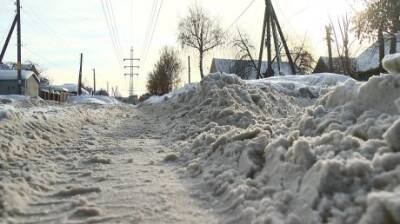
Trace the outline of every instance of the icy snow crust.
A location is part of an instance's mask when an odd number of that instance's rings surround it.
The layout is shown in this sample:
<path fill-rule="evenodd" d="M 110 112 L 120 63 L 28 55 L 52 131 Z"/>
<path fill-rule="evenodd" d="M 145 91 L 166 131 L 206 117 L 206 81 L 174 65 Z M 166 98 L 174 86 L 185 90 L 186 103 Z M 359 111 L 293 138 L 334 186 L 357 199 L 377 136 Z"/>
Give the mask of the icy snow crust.
<path fill-rule="evenodd" d="M 361 83 L 340 75 L 324 74 L 311 76 L 275 78 L 269 80 L 244 82 L 234 75 L 218 74 L 210 74 L 199 85 L 192 88 L 186 88 L 162 101 L 147 107 L 159 112 L 158 117 L 168 122 L 170 133 L 181 147 L 177 148 L 180 152 L 178 157 L 184 168 L 183 175 L 200 183 L 200 190 L 193 195 L 213 203 L 220 212 L 230 218 L 225 223 L 285 223 L 292 224 L 305 223 L 340 223 L 347 224 L 400 223 L 400 75 L 385 75 L 374 77 L 367 83 Z"/>

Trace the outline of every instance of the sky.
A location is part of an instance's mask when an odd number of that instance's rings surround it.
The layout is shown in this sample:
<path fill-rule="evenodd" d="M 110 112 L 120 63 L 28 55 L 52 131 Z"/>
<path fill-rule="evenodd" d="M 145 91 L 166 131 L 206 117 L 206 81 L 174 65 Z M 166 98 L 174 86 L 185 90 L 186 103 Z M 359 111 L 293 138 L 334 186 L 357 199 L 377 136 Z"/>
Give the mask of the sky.
<path fill-rule="evenodd" d="M 80 52 L 84 54 L 83 73 L 83 79 L 87 84 L 92 85 L 93 76 L 92 69 L 96 68 L 97 80 L 97 88 L 106 88 L 108 81 L 110 92 L 112 87 L 117 88 L 126 97 L 129 89 L 129 78 L 123 75 L 128 71 L 123 69 L 124 63 L 121 58 L 130 56 L 130 48 L 134 47 L 134 58 L 140 58 L 139 76 L 134 79 L 135 94 L 142 94 L 146 92 L 145 85 L 148 74 L 158 59 L 161 48 L 165 46 L 175 47 L 179 50 L 185 68 L 182 73 L 182 83 L 187 83 L 187 57 L 192 56 L 192 80 L 197 82 L 200 78 L 198 70 L 198 57 L 194 51 L 189 49 L 182 49 L 177 42 L 177 27 L 179 22 L 187 13 L 189 7 L 196 4 L 203 7 L 213 19 L 218 20 L 223 30 L 231 37 L 238 27 L 248 33 L 254 45 L 258 48 L 261 38 L 261 32 L 264 9 L 264 0 L 256 0 L 239 20 L 236 19 L 253 0 L 109 0 L 114 13 L 116 29 L 120 42 L 120 48 L 115 49 L 111 39 L 104 13 L 101 0 L 21 0 L 22 8 L 22 40 L 23 44 L 22 53 L 23 61 L 30 60 L 40 65 L 54 84 L 73 83 L 77 82 L 78 77 Z M 324 26 L 328 24 L 331 17 L 334 21 L 339 16 L 354 13 L 354 0 L 272 0 L 279 19 L 288 38 L 289 43 L 300 43 L 306 36 L 308 45 L 316 57 L 326 54 L 324 35 Z M 2 46 L 15 13 L 14 0 L 0 0 L 0 42 Z M 227 45 L 207 54 L 204 68 L 208 71 L 213 57 L 234 57 L 231 50 Z M 154 4 L 161 8 L 151 44 L 147 34 Z M 5 57 L 4 61 L 15 61 L 16 55 L 16 39 L 14 35 Z"/>

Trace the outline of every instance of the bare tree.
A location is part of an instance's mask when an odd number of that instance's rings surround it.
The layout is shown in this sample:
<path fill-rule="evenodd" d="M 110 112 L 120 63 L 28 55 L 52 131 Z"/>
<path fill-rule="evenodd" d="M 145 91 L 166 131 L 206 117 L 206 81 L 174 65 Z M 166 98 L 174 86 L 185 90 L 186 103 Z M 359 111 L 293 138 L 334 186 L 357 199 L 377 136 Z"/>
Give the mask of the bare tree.
<path fill-rule="evenodd" d="M 354 71 L 352 64 L 353 64 L 350 54 L 351 54 L 351 49 L 355 41 L 355 38 L 354 40 L 350 40 L 350 35 L 351 29 L 350 24 L 351 26 L 351 21 L 347 15 L 343 16 L 345 17 L 339 18 L 338 17 L 338 22 L 337 22 L 339 30 L 339 36 L 332 21 L 331 22 L 331 26 L 333 31 L 335 43 L 336 45 L 337 53 L 340 59 L 341 66 L 343 69 L 344 74 L 349 75 L 353 75 Z"/>
<path fill-rule="evenodd" d="M 252 57 L 253 52 L 255 49 L 255 47 L 251 42 L 247 34 L 239 30 L 237 31 L 237 35 L 232 41 L 232 46 L 237 49 L 237 51 L 236 58 L 241 61 L 246 60 L 250 62 L 250 66 L 252 66 L 257 72 L 257 66 L 253 56 Z"/>
<path fill-rule="evenodd" d="M 184 18 L 180 21 L 178 29 L 179 31 L 178 41 L 181 43 L 182 47 L 185 46 L 189 47 L 194 48 L 198 51 L 200 60 L 200 65 L 199 63 L 201 78 L 205 77 L 204 76 L 203 63 L 205 54 L 209 51 L 223 44 L 224 40 L 224 36 L 223 32 L 218 23 L 217 20 L 210 18 L 207 14 L 204 9 L 198 6 L 196 6 L 189 9 L 189 14 Z"/>
<path fill-rule="evenodd" d="M 291 50 L 291 54 L 293 57 L 293 61 L 299 73 L 304 74 L 306 74 L 312 72 L 315 61 L 313 56 L 311 52 L 307 47 L 307 35 L 305 35 L 304 38 L 301 43 L 294 46 Z"/>

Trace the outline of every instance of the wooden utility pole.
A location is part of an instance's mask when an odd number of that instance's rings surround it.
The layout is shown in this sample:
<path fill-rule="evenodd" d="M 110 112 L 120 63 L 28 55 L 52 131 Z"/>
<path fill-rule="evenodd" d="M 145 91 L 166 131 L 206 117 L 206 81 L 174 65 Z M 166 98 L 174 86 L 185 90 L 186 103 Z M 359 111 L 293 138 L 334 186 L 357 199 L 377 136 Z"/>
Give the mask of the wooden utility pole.
<path fill-rule="evenodd" d="M 264 18 L 262 32 L 262 34 L 260 48 L 259 58 L 258 65 L 257 79 L 263 78 L 262 77 L 261 70 L 263 55 L 265 40 L 265 35 L 267 23 L 268 11 L 268 4 L 266 3 L 265 5 Z"/>
<path fill-rule="evenodd" d="M 125 61 L 129 61 L 130 63 L 130 65 L 128 66 L 124 66 L 124 68 L 128 68 L 130 69 L 130 73 L 129 74 L 125 74 L 125 76 L 129 76 L 130 77 L 130 81 L 129 86 L 130 84 L 129 92 L 129 96 L 133 96 L 134 94 L 134 87 L 133 82 L 134 76 L 138 76 L 139 75 L 138 73 L 134 73 L 134 69 L 136 68 L 139 69 L 139 66 L 134 66 L 134 62 L 136 61 L 140 61 L 140 59 L 138 58 L 134 58 L 134 52 L 133 47 L 131 47 L 130 54 L 130 58 L 127 58 L 123 59 L 125 63 Z"/>
<path fill-rule="evenodd" d="M 383 59 L 385 56 L 385 44 L 383 32 L 382 24 L 381 24 L 378 30 L 378 34 L 379 54 L 379 66 L 380 72 L 383 72 L 384 70 L 382 63 Z"/>
<path fill-rule="evenodd" d="M 96 72 L 94 68 L 93 71 L 93 80 L 94 84 L 92 85 L 94 85 L 93 90 L 93 95 L 95 95 L 96 91 Z"/>
<path fill-rule="evenodd" d="M 329 72 L 333 73 L 333 64 L 332 47 L 332 27 L 330 25 L 325 27 L 326 33 L 326 38 L 328 50 L 328 58 L 329 68 Z"/>
<path fill-rule="evenodd" d="M 190 85 L 191 81 L 191 59 L 189 55 L 188 57 L 188 82 Z"/>
<path fill-rule="evenodd" d="M 109 82 L 107 80 L 107 93 L 110 97 L 109 90 Z"/>
<path fill-rule="evenodd" d="M 284 35 L 279 21 L 277 17 L 276 13 L 272 4 L 270 0 L 267 0 L 270 6 L 270 7 L 272 18 L 276 24 L 277 29 L 283 45 L 286 55 L 288 59 L 291 70 L 293 74 L 296 74 L 296 68 L 292 59 L 290 51 L 287 44 L 286 39 Z"/>
<path fill-rule="evenodd" d="M 281 27 L 275 11 L 273 6 L 270 0 L 265 0 L 265 9 L 261 41 L 259 58 L 258 65 L 258 70 L 257 79 L 261 78 L 265 76 L 274 76 L 274 71 L 272 67 L 272 61 L 271 32 L 274 37 L 275 49 L 277 48 L 278 36 L 282 43 L 287 57 L 293 74 L 296 74 L 296 69 L 289 49 Z M 264 44 L 268 45 L 267 46 L 268 62 L 268 66 L 265 75 L 261 73 Z M 275 50 L 277 51 L 277 56 L 281 56 L 279 50 Z M 277 64 L 281 64 L 280 63 L 279 59 Z M 278 65 L 279 69 L 280 65 Z"/>
<path fill-rule="evenodd" d="M 1 52 L 0 55 L 0 64 L 2 64 L 3 60 L 5 54 L 11 38 L 16 26 L 18 18 L 18 16 L 16 15 L 12 23 L 11 27 L 7 36 Z"/>
<path fill-rule="evenodd" d="M 270 77 L 274 75 L 274 71 L 272 68 L 272 64 L 271 39 L 271 22 L 273 22 L 271 19 L 271 11 L 270 4 L 267 3 L 267 36 L 266 40 L 267 50 L 267 57 L 268 63 L 266 73 L 264 76 L 265 77 Z"/>
<path fill-rule="evenodd" d="M 22 85 L 22 69 L 21 58 L 22 60 L 21 47 L 22 43 L 21 38 L 21 21 L 20 10 L 21 6 L 20 4 L 20 0 L 16 0 L 17 14 L 17 70 L 18 88 L 18 94 L 23 94 L 24 92 Z"/>
<path fill-rule="evenodd" d="M 80 67 L 79 71 L 78 86 L 78 96 L 82 95 L 82 69 L 83 59 L 83 55 L 81 52 L 80 59 Z"/>
<path fill-rule="evenodd" d="M 279 42 L 276 28 L 276 24 L 274 20 L 272 23 L 272 30 L 274 41 L 274 45 L 276 57 L 277 63 L 278 75 L 281 75 L 281 58 L 279 46 Z"/>

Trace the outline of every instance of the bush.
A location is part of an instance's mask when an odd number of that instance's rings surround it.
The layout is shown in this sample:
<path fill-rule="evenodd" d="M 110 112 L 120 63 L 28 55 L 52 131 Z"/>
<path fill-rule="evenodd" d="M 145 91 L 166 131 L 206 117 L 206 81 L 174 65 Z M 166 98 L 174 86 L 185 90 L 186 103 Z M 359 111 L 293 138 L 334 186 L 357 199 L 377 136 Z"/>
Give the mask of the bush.
<path fill-rule="evenodd" d="M 155 64 L 153 71 L 149 73 L 149 77 L 147 83 L 147 89 L 151 95 L 163 95 L 171 91 L 179 85 L 180 81 L 180 74 L 182 70 L 182 63 L 178 56 L 178 52 L 172 48 L 164 47 L 161 52 L 160 60 Z"/>

